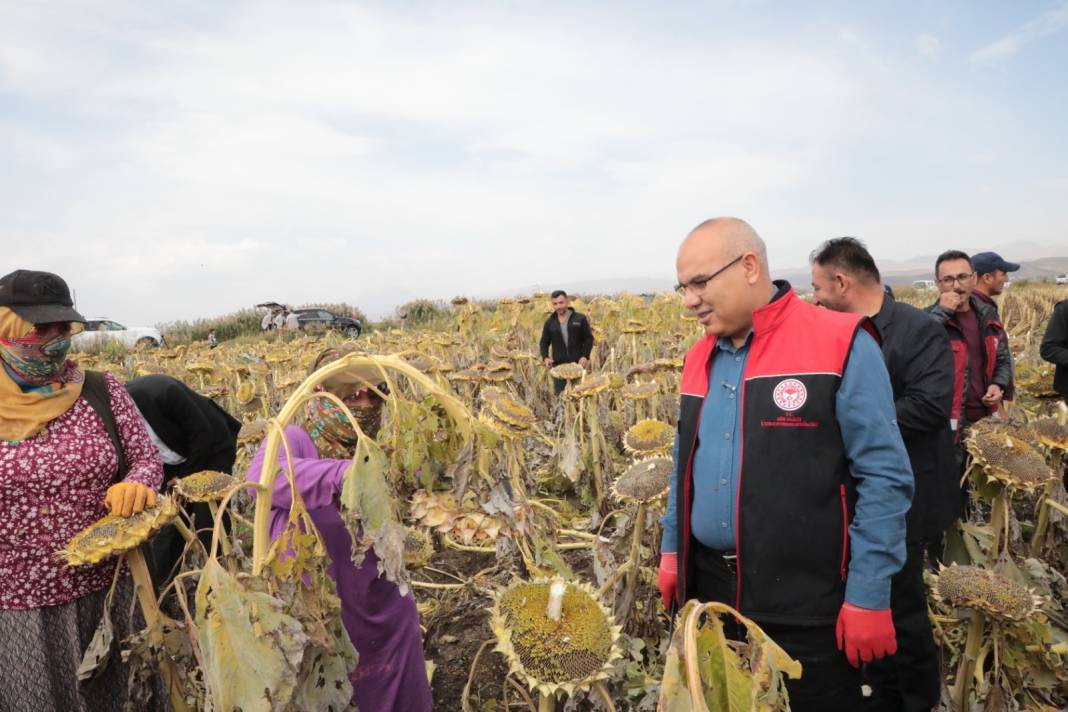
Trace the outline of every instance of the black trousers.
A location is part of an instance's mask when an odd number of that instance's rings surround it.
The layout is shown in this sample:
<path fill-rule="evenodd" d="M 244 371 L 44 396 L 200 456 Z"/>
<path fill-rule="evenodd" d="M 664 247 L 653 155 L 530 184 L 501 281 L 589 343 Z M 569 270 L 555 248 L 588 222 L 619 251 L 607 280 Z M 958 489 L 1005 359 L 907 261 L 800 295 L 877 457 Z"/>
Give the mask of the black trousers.
<path fill-rule="evenodd" d="M 567 380 L 561 379 L 553 378 L 554 391 L 554 395 L 558 396 L 562 393 L 565 388 L 567 384 Z"/>
<path fill-rule="evenodd" d="M 865 681 L 872 687 L 872 696 L 865 700 L 864 712 L 929 712 L 939 702 L 941 689 L 940 662 L 929 618 L 923 581 L 924 545 L 918 541 L 907 544 L 907 557 L 905 565 L 892 579 L 891 606 L 899 651 L 893 656 L 866 664 L 864 672 Z"/>
<path fill-rule="evenodd" d="M 763 623 L 757 621 L 763 630 L 790 655 L 803 665 L 803 676 L 798 680 L 787 679 L 786 683 L 792 712 L 858 712 L 862 707 L 860 671 L 850 665 L 844 653 L 838 650 L 834 626 L 810 627 Z M 714 601 L 735 605 L 737 580 L 734 573 L 720 554 L 695 543 L 694 557 L 695 569 L 694 587 L 696 596 L 700 601 Z M 728 626 L 724 627 L 729 636 L 740 639 L 743 633 L 740 626 Z"/>

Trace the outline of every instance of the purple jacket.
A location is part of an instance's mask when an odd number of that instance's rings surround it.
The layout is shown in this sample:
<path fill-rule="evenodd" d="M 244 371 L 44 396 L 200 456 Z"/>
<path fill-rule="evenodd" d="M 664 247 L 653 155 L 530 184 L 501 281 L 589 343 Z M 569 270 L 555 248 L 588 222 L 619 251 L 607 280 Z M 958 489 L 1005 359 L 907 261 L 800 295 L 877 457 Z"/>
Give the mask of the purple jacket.
<path fill-rule="evenodd" d="M 362 710 L 389 712 L 431 712 L 432 700 L 424 660 L 418 614 L 412 593 L 401 597 L 395 584 L 377 575 L 377 556 L 370 551 L 359 568 L 351 563 L 352 539 L 340 516 L 336 503 L 349 460 L 320 459 L 312 438 L 298 426 L 289 426 L 285 433 L 292 457 L 296 485 L 308 511 L 323 540 L 331 563 L 327 571 L 335 581 L 342 606 L 342 621 L 359 655 L 358 667 L 348 675 L 353 685 L 353 702 Z M 280 471 L 275 481 L 270 524 L 272 541 L 285 529 L 292 498 L 289 479 Z M 250 465 L 247 480 L 259 482 L 265 451 L 265 440 Z M 279 450 L 279 468 L 286 468 L 285 452 Z"/>

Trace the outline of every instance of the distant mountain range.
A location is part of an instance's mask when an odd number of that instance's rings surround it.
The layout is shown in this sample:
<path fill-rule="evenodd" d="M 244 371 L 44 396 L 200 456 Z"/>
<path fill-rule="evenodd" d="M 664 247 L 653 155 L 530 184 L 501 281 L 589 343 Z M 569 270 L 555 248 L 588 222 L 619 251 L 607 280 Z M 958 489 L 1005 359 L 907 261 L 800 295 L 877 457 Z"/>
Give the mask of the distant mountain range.
<path fill-rule="evenodd" d="M 992 249 L 1008 260 L 1021 263 L 1021 270 L 1011 276 L 1015 280 L 1053 280 L 1056 274 L 1068 273 L 1068 258 L 1064 245 L 1047 245 L 1022 241 L 1002 246 L 975 249 L 974 253 Z M 660 277 L 637 276 L 568 282 L 563 286 L 571 293 L 585 295 L 610 295 L 622 293 L 647 294 L 671 291 L 676 281 L 674 273 L 667 273 Z M 875 255 L 885 282 L 893 286 L 908 285 L 918 279 L 932 279 L 936 255 L 924 255 L 903 259 L 883 259 Z M 360 306 L 374 319 L 391 316 L 397 304 L 428 295 L 418 293 L 413 286 Z M 537 291 L 549 291 L 559 287 L 560 283 L 555 280 L 551 283 L 536 284 L 504 290 L 490 290 L 469 295 L 479 299 L 493 299 L 509 296 L 529 295 Z M 801 293 L 810 289 L 811 275 L 808 265 L 773 271 L 773 278 L 786 279 Z"/>
<path fill-rule="evenodd" d="M 1042 280 L 1053 281 L 1056 275 L 1068 273 L 1068 257 L 1044 257 L 1029 261 L 1019 261 L 1020 270 L 1009 275 L 1012 281 L 1031 280 Z M 888 269 L 884 266 L 880 266 L 883 282 L 894 286 L 909 285 L 916 280 L 934 279 L 934 269 L 935 257 L 931 257 L 928 263 L 921 267 L 917 266 L 898 269 Z M 776 279 L 785 279 L 801 291 L 806 291 L 810 288 L 811 272 L 809 268 L 799 268 L 774 274 Z M 1004 257 L 1006 253 L 998 252 Z"/>
<path fill-rule="evenodd" d="M 670 275 L 658 280 L 647 276 L 632 276 L 632 278 L 620 278 L 605 280 L 591 280 L 567 283 L 567 290 L 578 295 L 616 295 L 625 292 L 636 295 L 647 294 L 656 294 L 661 291 L 671 291 L 676 282 Z M 881 263 L 879 267 L 884 283 L 894 286 L 910 285 L 916 280 L 935 280 L 935 256 L 924 256 L 898 262 Z M 1068 257 L 1041 257 L 1019 263 L 1020 271 L 1012 273 L 1011 280 L 1047 280 L 1052 282 L 1055 275 L 1068 273 Z M 800 291 L 808 291 L 812 282 L 812 271 L 807 266 L 783 270 L 772 270 L 772 277 L 777 280 L 785 280 Z M 479 296 L 486 299 L 531 294 L 536 291 L 548 291 L 549 287 L 541 284 L 532 286 Z"/>

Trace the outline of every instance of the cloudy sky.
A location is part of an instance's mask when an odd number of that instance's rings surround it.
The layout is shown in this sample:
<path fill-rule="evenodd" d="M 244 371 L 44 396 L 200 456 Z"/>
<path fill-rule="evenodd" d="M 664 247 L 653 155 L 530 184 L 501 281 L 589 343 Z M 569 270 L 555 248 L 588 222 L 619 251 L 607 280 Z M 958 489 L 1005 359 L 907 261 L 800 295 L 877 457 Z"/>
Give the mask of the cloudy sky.
<path fill-rule="evenodd" d="M 1068 4 L 1065 0 L 781 3 L 753 1 L 631 3 L 471 2 L 25 2 L 0 0 L 0 228 L 5 270 L 21 267 L 56 270 L 76 289 L 82 310 L 140 324 L 220 314 L 261 301 L 349 301 L 377 315 L 410 298 L 499 293 L 524 287 L 617 277 L 661 277 L 671 286 L 676 245 L 694 224 L 716 214 L 746 217 L 768 241 L 773 268 L 798 267 L 818 240 L 843 233 L 861 236 L 880 260 L 1024 242 L 1068 247 Z"/>

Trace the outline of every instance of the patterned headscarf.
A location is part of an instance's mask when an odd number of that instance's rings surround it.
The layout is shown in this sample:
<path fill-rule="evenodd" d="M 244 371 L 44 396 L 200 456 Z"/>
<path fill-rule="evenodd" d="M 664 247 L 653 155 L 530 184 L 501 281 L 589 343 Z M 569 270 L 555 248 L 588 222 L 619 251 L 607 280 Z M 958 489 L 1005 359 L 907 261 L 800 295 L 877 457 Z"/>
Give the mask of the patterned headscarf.
<path fill-rule="evenodd" d="M 47 344 L 34 337 L 34 325 L 24 320 L 6 307 L 0 307 L 0 401 L 0 439 L 10 442 L 20 442 L 39 433 L 48 423 L 69 410 L 81 394 L 84 376 L 75 363 L 64 358 L 62 364 L 56 364 L 58 354 L 65 345 L 54 341 Z M 30 387 L 26 390 L 13 379 L 9 370 Z"/>
<path fill-rule="evenodd" d="M 308 401 L 305 407 L 307 429 L 314 441 L 321 457 L 335 459 L 348 459 L 353 457 L 358 440 L 357 434 L 343 411 L 332 401 L 321 397 Z M 383 402 L 379 401 L 365 406 L 348 406 L 364 434 L 371 438 L 375 438 L 380 430 Z M 310 370 L 312 372 L 354 351 L 353 347 L 347 344 L 334 348 L 327 348 L 318 355 Z"/>
<path fill-rule="evenodd" d="M 335 459 L 349 459 L 353 456 L 358 440 L 358 436 L 343 411 L 332 401 L 320 397 L 307 402 L 305 410 L 309 433 L 315 442 L 318 451 L 321 457 Z M 377 436 L 381 421 L 382 407 L 380 403 L 361 407 L 348 406 L 366 436 L 373 438 Z"/>

